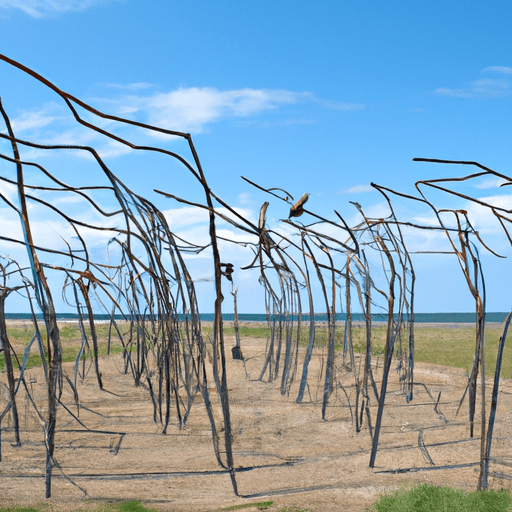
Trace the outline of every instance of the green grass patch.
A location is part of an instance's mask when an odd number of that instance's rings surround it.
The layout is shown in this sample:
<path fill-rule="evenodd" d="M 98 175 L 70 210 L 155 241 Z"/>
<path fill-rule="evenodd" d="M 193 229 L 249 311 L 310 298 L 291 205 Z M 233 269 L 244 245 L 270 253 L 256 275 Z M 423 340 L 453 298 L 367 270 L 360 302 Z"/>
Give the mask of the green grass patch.
<path fill-rule="evenodd" d="M 424 362 L 464 369 L 467 373 L 471 369 L 475 347 L 475 329 L 471 327 L 461 327 L 428 326 L 415 326 L 415 362 Z M 79 350 L 81 335 L 78 324 L 59 324 L 63 351 L 63 362 L 75 361 Z M 486 348 L 485 352 L 486 376 L 493 377 L 495 368 L 498 343 L 502 330 L 501 326 L 491 325 L 486 327 Z M 8 334 L 12 344 L 18 345 L 17 352 L 21 363 L 24 352 L 18 348 L 21 343 L 25 347 L 33 337 L 33 326 L 28 322 L 19 324 L 15 323 L 8 325 Z M 372 356 L 383 356 L 386 336 L 386 326 L 379 325 L 372 327 Z M 243 325 L 239 326 L 241 339 L 249 337 L 268 339 L 271 331 L 266 324 L 256 325 Z M 352 332 L 353 348 L 356 353 L 364 354 L 366 346 L 366 330 L 364 326 L 354 326 Z M 501 377 L 512 378 L 512 340 L 508 340 L 504 353 Z M 107 343 L 109 332 L 109 324 L 97 324 L 99 356 L 107 355 Z M 316 347 L 325 348 L 328 343 L 328 332 L 325 324 L 316 327 Z M 335 335 L 335 351 L 342 351 L 344 342 L 344 326 L 339 323 Z M 33 346 L 28 362 L 28 368 L 42 365 L 37 347 Z M 307 347 L 309 340 L 309 328 L 305 324 L 301 330 L 300 347 Z M 111 353 L 123 352 L 123 348 L 115 333 L 112 333 Z M 224 330 L 225 336 L 235 336 L 234 326 L 225 326 Z M 129 324 L 121 324 L 122 334 L 128 339 Z M 212 326 L 203 326 L 203 335 L 206 337 L 212 334 Z M 4 356 L 0 352 L 0 371 L 4 370 Z M 408 340 L 402 340 L 403 350 L 407 350 Z M 46 335 L 43 324 L 40 329 L 44 340 Z M 398 341 L 394 354 L 397 355 L 399 347 Z M 88 339 L 91 345 L 90 333 L 87 328 Z M 296 331 L 294 331 L 291 338 L 295 341 Z"/>
<path fill-rule="evenodd" d="M 246 504 L 236 505 L 225 508 L 219 509 L 223 511 L 229 511 L 240 510 L 248 508 L 255 508 L 259 510 L 264 510 L 269 507 L 273 505 L 275 503 L 272 501 L 265 501 L 267 502 L 248 503 Z"/>
<path fill-rule="evenodd" d="M 284 507 L 277 512 L 309 512 L 305 509 L 301 509 L 294 507 L 288 507 L 286 506 Z"/>
<path fill-rule="evenodd" d="M 137 501 L 129 501 L 131 502 L 126 502 L 119 505 L 117 509 L 113 509 L 115 510 L 119 510 L 119 512 L 157 512 L 156 509 L 149 509 L 144 506 L 144 505 Z"/>
<path fill-rule="evenodd" d="M 8 508 L 0 507 L 0 512 L 41 512 L 44 510 L 49 510 L 46 508 L 42 508 L 24 507 L 20 507 Z"/>
<path fill-rule="evenodd" d="M 427 326 L 421 325 L 414 328 L 415 347 L 414 358 L 415 362 L 422 362 L 464 369 L 469 374 L 472 366 L 476 343 L 476 337 L 475 328 L 460 326 L 451 327 L 437 326 Z M 499 340 L 503 330 L 502 326 L 491 325 L 486 327 L 485 334 L 485 355 L 486 377 L 493 377 L 495 372 L 496 358 Z M 377 326 L 372 328 L 372 355 L 383 355 L 386 338 L 386 326 Z M 502 363 L 501 378 L 512 378 L 512 335 L 506 342 Z M 366 342 L 366 329 L 358 326 L 353 328 L 352 336 L 354 351 L 361 354 L 365 352 Z M 402 341 L 402 349 L 405 353 L 408 349 L 408 332 Z M 399 354 L 400 342 L 397 340 L 395 347 L 395 356 Z"/>
<path fill-rule="evenodd" d="M 243 337 L 262 338 L 266 339 L 271 337 L 271 330 L 265 323 L 260 326 L 251 325 L 247 326 L 241 325 L 239 329 L 239 335 L 243 341 Z M 316 328 L 315 339 L 315 347 L 326 347 L 328 343 L 328 332 L 326 328 L 320 326 Z M 335 335 L 335 350 L 339 351 L 343 349 L 344 333 L 344 329 L 337 329 Z M 299 343 L 301 347 L 307 347 L 309 342 L 309 326 L 302 326 Z M 230 326 L 223 329 L 224 335 L 229 336 L 235 336 L 235 331 L 234 327 Z M 202 329 L 204 334 L 208 335 L 213 333 L 213 329 L 207 326 Z M 296 325 L 294 325 L 294 330 L 291 335 L 293 341 L 296 341 Z M 285 339 L 286 333 L 283 331 L 282 338 Z M 278 334 L 276 331 L 276 338 Z"/>
<path fill-rule="evenodd" d="M 449 487 L 440 487 L 429 484 L 421 484 L 410 488 L 402 488 L 392 493 L 383 495 L 378 499 L 370 510 L 374 512 L 506 512 L 510 510 L 512 502 L 509 492 L 505 491 L 493 491 L 469 492 Z"/>
<path fill-rule="evenodd" d="M 79 347 L 62 346 L 62 362 L 75 362 L 79 352 Z M 42 365 L 41 357 L 37 347 L 33 347 L 27 359 L 26 369 L 28 369 Z M 104 356 L 108 354 L 107 341 L 100 341 L 98 344 L 98 356 Z M 113 344 L 109 353 L 114 354 L 123 352 L 123 347 L 117 344 Z M 0 371 L 5 371 L 5 356 L 0 352 Z M 20 367 L 22 363 L 24 355 L 23 353 L 19 353 L 18 356 Z M 18 366 L 15 360 L 13 360 L 14 367 L 17 368 Z M 81 360 L 85 359 L 86 355 L 82 354 Z M 46 349 L 45 351 L 45 357 L 46 355 Z"/>
<path fill-rule="evenodd" d="M 417 327 L 415 331 L 415 361 L 424 362 L 465 369 L 468 374 L 472 366 L 476 342 L 475 328 L 461 327 L 451 328 L 433 327 Z M 487 326 L 485 333 L 485 357 L 486 377 L 493 377 L 495 372 L 497 350 L 500 337 L 502 333 L 502 326 Z M 509 338 L 506 343 L 502 363 L 501 378 L 512 378 L 512 338 Z"/>
<path fill-rule="evenodd" d="M 245 337 L 266 338 L 270 336 L 270 330 L 266 324 L 257 325 L 253 325 L 247 326 L 242 324 L 239 328 L 239 333 L 242 338 Z M 235 336 L 235 330 L 233 326 L 224 326 L 223 331 L 224 335 L 229 336 Z M 202 326 L 202 331 L 203 335 L 207 336 L 213 334 L 213 327 L 209 326 Z"/>
<path fill-rule="evenodd" d="M 95 507 L 80 508 L 72 509 L 68 512 L 80 512 L 84 510 L 91 512 L 159 512 L 153 508 L 148 508 L 138 501 L 130 501 L 128 502 L 113 504 L 100 504 Z M 10 507 L 0 507 L 0 512 L 50 512 L 52 509 L 48 503 L 43 502 L 34 507 L 24 507 L 20 506 Z"/>
<path fill-rule="evenodd" d="M 59 331 L 62 347 L 62 358 L 63 362 L 74 362 L 79 353 L 82 337 L 78 324 L 59 324 Z M 33 325 L 27 322 L 22 324 L 8 324 L 8 336 L 12 345 L 20 345 L 27 346 L 34 336 L 34 330 Z M 109 328 L 108 324 L 97 324 L 96 329 L 98 341 L 98 354 L 100 357 L 108 354 L 108 344 Z M 40 353 L 35 341 L 27 360 L 27 369 L 34 367 L 41 366 L 42 363 Z M 124 349 L 117 337 L 113 332 L 110 350 L 111 354 L 123 352 Z M 46 332 L 42 323 L 39 327 L 41 331 L 45 356 L 46 358 Z M 5 357 L 2 351 L 0 354 L 0 371 L 5 371 Z M 23 362 L 24 350 L 16 349 L 20 366 Z M 89 327 L 85 331 L 87 336 L 90 348 L 92 349 L 92 339 Z M 18 366 L 15 358 L 13 358 L 13 363 L 16 369 Z M 127 328 L 121 333 L 126 334 Z M 86 355 L 82 355 L 82 359 L 85 359 Z M 129 350 L 134 349 L 131 346 Z"/>

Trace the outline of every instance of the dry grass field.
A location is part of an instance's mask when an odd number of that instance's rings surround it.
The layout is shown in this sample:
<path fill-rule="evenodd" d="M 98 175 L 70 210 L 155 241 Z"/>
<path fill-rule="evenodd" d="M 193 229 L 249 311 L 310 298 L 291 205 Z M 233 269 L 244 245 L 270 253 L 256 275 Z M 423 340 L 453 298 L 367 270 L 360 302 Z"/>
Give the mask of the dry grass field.
<path fill-rule="evenodd" d="M 353 374 L 342 369 L 341 352 L 337 352 L 339 383 L 331 398 L 325 422 L 321 418 L 322 382 L 318 380 L 325 357 L 325 349 L 316 348 L 310 368 L 309 389 L 302 404 L 296 404 L 298 378 L 287 396 L 280 395 L 280 381 L 269 383 L 258 379 L 263 363 L 266 339 L 243 332 L 242 349 L 246 363 L 228 358 L 228 379 L 237 477 L 241 498 L 234 495 L 228 474 L 217 464 L 212 447 L 211 429 L 200 394 L 185 428 L 180 430 L 174 418 L 165 436 L 160 425 L 153 422 L 153 408 L 146 386 L 134 387 L 131 375 L 125 373 L 121 355 L 113 345 L 111 356 L 103 355 L 99 364 L 106 390 L 99 390 L 91 367 L 79 386 L 80 408 L 75 407 L 72 394 L 65 390 L 61 401 L 79 417 L 80 423 L 60 407 L 55 457 L 63 472 L 56 468 L 50 507 L 60 510 L 87 509 L 100 502 L 137 499 L 161 511 L 216 511 L 243 504 L 255 511 L 257 502 L 272 501 L 269 512 L 295 507 L 313 512 L 342 510 L 363 511 L 382 493 L 410 482 L 429 482 L 473 490 L 477 486 L 480 443 L 478 437 L 469 438 L 466 400 L 457 416 L 457 408 L 467 383 L 466 372 L 472 360 L 474 330 L 467 326 L 417 326 L 416 361 L 415 374 L 417 383 L 414 400 L 406 405 L 395 371 L 391 374 L 375 468 L 368 467 L 372 439 L 366 422 L 362 431 L 356 434 L 352 420 L 354 395 Z M 13 434 L 9 417 L 2 423 L 2 460 L 0 464 L 0 505 L 35 504 L 44 500 L 44 445 L 41 424 L 22 393 L 19 399 L 22 429 L 22 447 L 13 446 Z M 492 463 L 490 483 L 493 489 L 509 488 L 512 459 L 512 389 L 510 355 L 504 355 L 508 365 L 504 370 L 492 454 L 498 460 Z M 32 395 L 43 412 L 46 395 L 41 367 L 33 366 L 27 376 Z M 14 347 L 21 354 L 25 341 L 21 335 L 23 325 L 10 325 Z M 488 344 L 487 362 L 491 366 L 494 336 L 499 337 L 500 326 L 487 328 Z M 382 359 L 374 356 L 377 387 L 381 373 Z M 70 352 L 77 343 L 69 327 L 66 343 Z M 2 372 L 1 408 L 6 406 L 5 376 Z M 212 385 L 211 395 L 216 415 L 220 404 Z M 71 375 L 73 362 L 65 363 L 65 371 Z M 227 347 L 235 345 L 228 329 Z M 370 409 L 375 419 L 376 403 L 374 399 Z M 378 327 L 375 332 L 376 355 L 378 352 Z"/>

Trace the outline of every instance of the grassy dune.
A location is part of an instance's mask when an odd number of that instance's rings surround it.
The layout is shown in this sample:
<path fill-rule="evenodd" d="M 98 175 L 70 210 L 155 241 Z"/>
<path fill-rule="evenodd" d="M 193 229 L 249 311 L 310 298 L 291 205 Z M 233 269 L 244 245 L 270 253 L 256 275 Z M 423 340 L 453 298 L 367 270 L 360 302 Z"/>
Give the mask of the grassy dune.
<path fill-rule="evenodd" d="M 447 326 L 422 324 L 416 326 L 414 331 L 415 343 L 415 361 L 459 368 L 470 371 L 474 356 L 476 341 L 475 328 L 462 325 Z M 486 326 L 485 337 L 486 344 L 485 355 L 486 377 L 493 377 L 495 372 L 496 358 L 499 340 L 503 330 L 503 326 L 496 324 L 490 324 Z M 372 351 L 374 355 L 383 354 L 386 336 L 386 327 L 381 325 L 372 328 Z M 512 336 L 506 342 L 501 372 L 501 378 L 512 378 Z M 365 352 L 366 336 L 365 327 L 355 326 L 352 333 L 353 343 L 356 354 Z M 242 326 L 240 330 L 243 345 L 243 338 L 247 336 L 260 337 L 269 337 L 269 331 L 267 327 Z M 316 340 L 318 346 L 326 345 L 327 339 L 327 333 L 325 327 L 317 327 Z M 343 350 L 344 331 L 341 327 L 336 330 L 336 351 Z M 308 328 L 304 328 L 301 337 L 301 345 L 306 347 L 308 338 Z M 226 335 L 234 335 L 234 330 L 231 326 L 224 330 Z M 403 350 L 406 351 L 408 340 L 403 340 Z M 395 355 L 400 347 L 396 346 Z"/>
<path fill-rule="evenodd" d="M 416 362 L 423 362 L 452 367 L 461 368 L 469 372 L 471 368 L 475 351 L 476 339 L 475 328 L 463 326 L 427 326 L 423 324 L 414 327 L 415 347 L 414 358 Z M 496 358 L 499 340 L 503 330 L 502 326 L 495 324 L 490 324 L 486 326 L 485 337 L 485 364 L 487 377 L 493 377 L 495 372 Z M 512 378 L 512 336 L 506 342 L 501 372 L 501 378 Z M 378 327 L 372 330 L 372 343 L 374 347 L 373 353 L 384 347 L 386 333 L 384 327 Z M 354 332 L 354 349 L 361 353 L 365 346 L 363 342 L 364 328 L 358 335 L 357 328 Z M 408 341 L 404 340 L 404 350 L 406 350 Z"/>
<path fill-rule="evenodd" d="M 430 326 L 422 324 L 415 327 L 415 361 L 460 368 L 469 371 L 472 364 L 475 347 L 475 327 L 459 326 Z M 81 334 L 77 324 L 67 323 L 60 325 L 64 361 L 74 361 L 78 354 L 81 341 Z M 11 322 L 8 327 L 9 338 L 15 349 L 21 365 L 24 349 L 33 337 L 33 326 L 27 322 Z M 485 361 L 487 378 L 494 375 L 498 342 L 502 332 L 502 326 L 490 323 L 486 328 L 486 340 Z M 247 337 L 268 338 L 270 329 L 264 325 L 250 324 L 240 326 L 241 343 L 243 348 L 243 339 Z M 383 353 L 386 334 L 386 326 L 375 326 L 372 330 L 372 353 L 376 355 Z M 501 378 L 512 378 L 512 341 L 508 340 L 505 349 L 501 374 Z M 109 333 L 109 325 L 99 323 L 96 327 L 99 341 L 99 355 L 107 355 L 108 349 L 107 341 Z M 364 353 L 366 336 L 364 327 L 356 326 L 353 330 L 353 346 L 356 353 Z M 41 362 L 39 352 L 34 342 L 28 361 L 28 367 L 39 366 Z M 325 346 L 327 342 L 327 332 L 324 326 L 318 326 L 316 333 L 317 346 Z M 123 346 L 114 332 L 109 353 L 118 353 L 123 351 Z M 336 350 L 341 351 L 343 347 L 344 332 L 342 326 L 336 330 Z M 304 347 L 308 344 L 308 326 L 302 329 L 300 344 Z M 129 328 L 127 324 L 121 324 L 120 328 L 126 345 L 129 338 Z M 225 336 L 234 336 L 234 327 L 228 325 L 224 330 Z M 203 327 L 205 337 L 209 336 L 213 330 L 208 325 Z M 4 356 L 0 353 L 0 370 L 4 370 Z M 44 329 L 41 324 L 43 339 L 45 336 Z M 86 333 L 91 344 L 90 332 Z M 407 340 L 402 347 L 406 350 Z"/>

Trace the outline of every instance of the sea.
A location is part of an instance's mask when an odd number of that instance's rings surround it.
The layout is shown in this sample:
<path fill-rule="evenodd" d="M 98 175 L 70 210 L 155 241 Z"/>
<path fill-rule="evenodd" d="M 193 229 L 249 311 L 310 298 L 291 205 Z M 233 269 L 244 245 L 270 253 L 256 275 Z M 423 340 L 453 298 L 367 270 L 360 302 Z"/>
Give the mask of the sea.
<path fill-rule="evenodd" d="M 474 323 L 476 319 L 476 314 L 468 312 L 450 312 L 446 313 L 414 313 L 414 321 L 417 323 Z M 267 315 L 263 313 L 238 314 L 238 322 L 266 322 L 268 319 Z M 486 312 L 486 322 L 495 323 L 502 323 L 509 313 L 507 312 Z M 33 317 L 28 313 L 5 313 L 6 320 L 29 320 Z M 78 320 L 78 315 L 73 313 L 58 313 L 57 320 L 61 322 L 72 322 Z M 371 315 L 373 322 L 387 322 L 388 317 L 387 313 L 376 313 Z M 214 320 L 214 313 L 203 313 L 199 315 L 202 322 L 210 322 Z M 111 315 L 105 314 L 95 314 L 95 320 L 99 322 L 105 322 L 111 320 Z M 327 322 L 329 316 L 325 313 L 319 313 L 314 315 L 315 322 Z M 355 322 L 364 322 L 365 320 L 363 313 L 352 313 L 352 320 Z M 336 313 L 336 322 L 345 322 L 347 318 L 347 313 Z M 222 315 L 224 321 L 231 322 L 235 319 L 233 313 L 226 313 Z M 121 315 L 114 315 L 114 320 L 129 320 L 129 317 Z M 310 314 L 302 314 L 301 321 L 310 322 Z M 291 315 L 288 318 L 298 321 L 298 315 Z M 42 314 L 36 314 L 37 319 L 42 320 Z M 404 320 L 408 322 L 408 315 L 404 315 Z M 183 314 L 177 316 L 184 318 Z M 271 319 L 275 317 L 271 314 Z"/>

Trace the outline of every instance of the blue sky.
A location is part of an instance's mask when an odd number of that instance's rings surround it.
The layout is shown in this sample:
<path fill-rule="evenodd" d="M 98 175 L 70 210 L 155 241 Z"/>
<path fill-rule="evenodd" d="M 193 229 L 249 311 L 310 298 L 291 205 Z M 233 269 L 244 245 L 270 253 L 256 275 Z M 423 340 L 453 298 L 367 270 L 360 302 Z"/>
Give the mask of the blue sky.
<path fill-rule="evenodd" d="M 266 187 L 283 187 L 296 198 L 309 191 L 308 209 L 333 219 L 334 208 L 351 223 L 358 219 L 352 200 L 377 217 L 385 208 L 380 195 L 368 186 L 372 182 L 412 194 L 416 180 L 459 175 L 468 169 L 412 162 L 413 157 L 473 160 L 511 176 L 512 35 L 508 26 L 512 15 L 511 2 L 421 2 L 391 1 L 243 2 L 237 1 L 33 0 L 0 0 L 0 53 L 29 66 L 65 90 L 102 111 L 192 134 L 212 190 L 254 220 L 262 203 L 270 198 L 240 180 L 241 174 Z M 170 223 L 181 235 L 201 238 L 202 219 L 153 193 L 154 187 L 195 201 L 200 191 L 183 169 L 156 161 L 141 163 L 138 157 L 102 140 L 96 139 L 75 128 L 58 97 L 5 64 L 0 62 L 0 96 L 19 136 L 34 140 L 90 143 L 96 145 L 122 180 L 169 212 Z M 453 258 L 417 256 L 418 311 L 468 311 L 474 306 Z M 488 285 L 487 310 L 504 311 L 512 307 L 512 298 L 507 290 L 510 263 L 482 254 Z M 70 165 L 54 162 L 56 172 L 70 182 L 96 179 L 81 161 Z M 242 310 L 261 309 L 256 303 L 257 285 L 237 271 Z M 504 253 L 510 248 L 483 212 L 475 212 L 474 223 Z M 484 183 L 464 189 L 475 197 L 499 198 L 507 204 L 507 191 Z M 276 227 L 287 214 L 286 205 L 272 202 L 268 212 L 268 223 Z M 399 209 L 406 219 L 425 218 L 430 213 L 405 202 Z M 208 279 L 213 274 L 206 260 L 190 260 L 198 279 Z M 209 309 L 211 282 L 201 285 L 205 311 Z M 441 247 L 438 242 L 419 237 L 412 241 L 419 247 Z M 245 255 L 225 249 L 242 266 Z M 446 201 L 449 207 L 468 207 L 452 199 Z M 52 221 L 41 216 L 38 220 L 48 226 Z M 48 237 L 49 230 L 42 225 L 40 233 Z"/>

